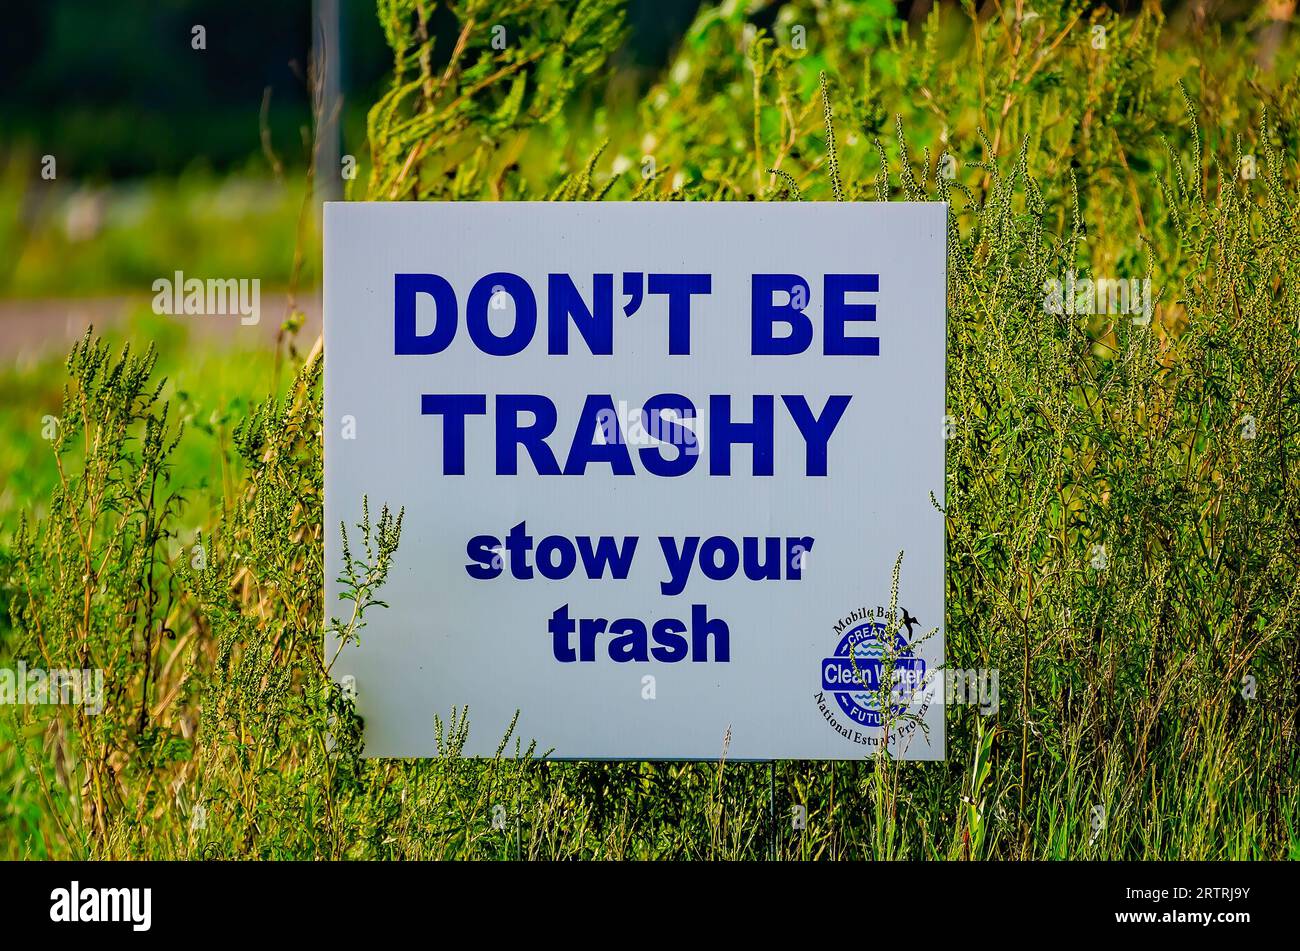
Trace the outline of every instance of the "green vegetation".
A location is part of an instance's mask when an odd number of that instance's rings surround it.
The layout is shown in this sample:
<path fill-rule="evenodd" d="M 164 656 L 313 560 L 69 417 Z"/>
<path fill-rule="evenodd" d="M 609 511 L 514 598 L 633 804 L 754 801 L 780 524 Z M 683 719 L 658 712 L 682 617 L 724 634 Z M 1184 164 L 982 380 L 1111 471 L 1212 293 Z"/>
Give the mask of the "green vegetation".
<path fill-rule="evenodd" d="M 172 460 L 177 484 L 183 486 L 187 501 L 185 516 L 192 528 L 205 524 L 214 497 L 209 492 L 231 478 L 228 433 L 263 393 L 279 388 L 275 354 L 264 347 L 218 346 L 193 340 L 176 318 L 156 316 L 141 307 L 122 328 L 101 336 L 117 351 L 132 341 L 149 341 L 167 372 L 159 398 L 170 401 L 174 418 L 188 429 Z M 56 431 L 48 422 L 61 416 L 66 375 L 65 359 L 49 357 L 9 367 L 0 376 L 0 490 L 0 539 L 9 539 L 21 513 L 43 517 L 48 511 L 51 493 L 59 483 L 59 474 L 51 456 L 51 437 Z M 0 617 L 0 631 L 8 625 L 8 616 Z"/>
<path fill-rule="evenodd" d="M 318 279 L 319 241 L 311 214 L 303 215 L 304 200 L 310 186 L 305 175 L 283 174 L 279 179 L 255 169 L 223 177 L 197 168 L 174 179 L 154 179 L 104 186 L 71 184 L 67 168 L 53 182 L 33 178 L 31 170 L 40 168 L 40 157 L 20 152 L 0 161 L 0 295 L 7 297 L 68 297 L 109 293 L 150 296 L 153 281 L 178 270 L 196 277 L 235 275 L 259 279 L 266 290 L 295 285 L 295 249 L 301 250 L 303 264 L 296 278 L 298 286 L 309 286 Z"/>
<path fill-rule="evenodd" d="M 552 763 L 522 757 L 547 739 L 507 737 L 491 762 L 458 757 L 473 710 L 431 724 L 444 755 L 432 761 L 364 761 L 357 756 L 362 728 L 322 656 L 321 617 L 351 638 L 382 595 L 383 574 L 402 559 L 399 516 L 387 511 L 350 530 L 356 612 L 322 602 L 320 350 L 295 359 L 297 377 L 279 397 L 248 408 L 192 384 L 228 421 L 197 449 L 158 385 L 154 356 L 117 359 L 89 338 L 71 354 L 46 498 L 31 497 L 0 557 L 0 587 L 13 621 L 0 642 L 0 664 L 105 669 L 106 711 L 0 705 L 0 857 L 763 857 L 976 858 L 1300 858 L 1300 620 L 1300 387 L 1300 242 L 1296 225 L 1300 111 L 1294 39 L 1262 70 L 1246 31 L 1169 34 L 1155 6 L 1128 18 L 1074 4 L 1024 20 L 939 4 L 919 33 L 906 33 L 885 2 L 785 4 L 771 34 L 751 29 L 740 3 L 703 8 L 664 79 L 633 107 L 592 93 L 622 28 L 613 0 L 454 4 L 463 29 L 449 64 L 434 68 L 418 0 L 380 0 L 380 18 L 396 56 L 393 86 L 370 113 L 371 160 L 352 197 L 432 199 L 949 200 L 948 665 L 1000 670 L 1001 706 L 990 718 L 969 707 L 950 707 L 947 762 L 776 763 L 774 805 L 763 764 L 713 763 Z M 1045 281 L 1078 277 L 1152 280 L 1154 315 L 1057 313 L 1044 305 Z M 36 425 L 8 408 L 2 432 Z M 791 807 L 806 806 L 807 828 L 792 829 Z M 498 22 L 512 39 L 504 50 L 490 44 Z"/>

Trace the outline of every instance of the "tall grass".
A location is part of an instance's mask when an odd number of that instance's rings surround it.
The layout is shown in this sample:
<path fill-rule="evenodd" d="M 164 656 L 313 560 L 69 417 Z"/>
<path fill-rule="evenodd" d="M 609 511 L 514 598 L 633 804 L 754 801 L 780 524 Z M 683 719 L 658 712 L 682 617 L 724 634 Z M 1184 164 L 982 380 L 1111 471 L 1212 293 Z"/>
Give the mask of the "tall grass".
<path fill-rule="evenodd" d="M 400 518 L 389 511 L 350 530 L 353 605 L 322 605 L 320 351 L 305 356 L 291 391 L 247 416 L 228 439 L 234 480 L 202 535 L 181 530 L 182 491 L 167 469 L 179 433 L 155 390 L 152 357 L 115 359 L 88 338 L 73 354 L 54 460 L 60 479 L 46 517 L 19 530 L 1 565 L 13 622 L 0 655 L 56 666 L 104 667 L 111 700 L 103 715 L 0 706 L 0 854 L 12 857 L 693 857 L 888 858 L 1300 858 L 1298 567 L 1300 548 L 1300 342 L 1296 47 L 1283 46 L 1272 73 L 1252 65 L 1246 34 L 1168 36 L 1155 4 L 1128 18 L 1074 4 L 1030 18 L 941 5 L 912 36 L 879 4 L 786 3 L 769 33 L 752 28 L 738 2 L 702 9 L 663 79 L 633 109 L 593 104 L 593 82 L 622 31 L 615 4 L 606 0 L 454 5 L 464 27 L 448 65 L 432 66 L 428 3 L 382 0 L 379 11 L 395 53 L 394 85 L 370 114 L 371 168 L 357 197 L 430 199 L 949 200 L 949 483 L 946 497 L 949 666 L 999 669 L 1002 699 L 994 715 L 949 707 L 946 763 L 735 764 L 699 763 L 554 763 L 530 757 L 547 739 L 507 735 L 490 761 L 460 757 L 472 709 L 430 725 L 443 755 L 426 761 L 363 761 L 357 754 L 364 726 L 328 675 L 319 618 L 352 637 L 377 605 L 388 563 L 401 561 Z M 1151 278 L 1159 302 L 1149 323 L 1125 315 L 1056 313 L 1044 304 L 1044 282 L 1073 271 L 1081 277 Z M 513 41 L 502 51 L 490 44 L 497 23 Z"/>

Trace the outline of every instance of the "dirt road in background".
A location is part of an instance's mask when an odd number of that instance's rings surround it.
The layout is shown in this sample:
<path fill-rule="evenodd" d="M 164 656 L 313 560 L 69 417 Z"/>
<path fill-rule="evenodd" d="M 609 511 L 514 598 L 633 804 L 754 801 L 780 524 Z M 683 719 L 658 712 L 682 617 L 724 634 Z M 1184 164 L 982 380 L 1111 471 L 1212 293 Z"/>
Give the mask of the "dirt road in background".
<path fill-rule="evenodd" d="M 150 307 L 150 297 L 121 297 L 64 299 L 0 300 L 0 360 L 9 364 L 47 357 L 52 353 L 62 353 L 92 325 L 99 331 L 119 327 L 132 316 Z M 159 318 L 182 324 L 197 338 L 240 346 L 255 340 L 273 347 L 278 330 L 289 312 L 288 295 L 268 293 L 261 296 L 259 323 L 243 325 L 237 316 L 180 316 Z M 318 291 L 296 297 L 296 306 L 306 317 L 298 338 L 309 346 L 321 330 L 321 301 Z"/>

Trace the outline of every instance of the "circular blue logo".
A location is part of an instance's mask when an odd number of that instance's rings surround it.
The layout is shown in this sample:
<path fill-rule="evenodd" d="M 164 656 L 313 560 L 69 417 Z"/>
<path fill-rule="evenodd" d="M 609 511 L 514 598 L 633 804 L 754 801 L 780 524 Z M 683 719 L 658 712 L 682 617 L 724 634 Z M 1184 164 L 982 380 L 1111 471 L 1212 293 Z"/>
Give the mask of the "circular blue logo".
<path fill-rule="evenodd" d="M 855 722 L 867 727 L 880 728 L 883 722 L 880 706 L 882 670 L 886 653 L 885 647 L 886 625 L 880 622 L 867 621 L 852 628 L 840 639 L 833 656 L 822 659 L 822 688 L 835 698 L 843 712 Z M 922 658 L 915 656 L 901 632 L 894 635 L 891 695 L 892 716 L 901 714 L 924 684 L 926 665 Z"/>

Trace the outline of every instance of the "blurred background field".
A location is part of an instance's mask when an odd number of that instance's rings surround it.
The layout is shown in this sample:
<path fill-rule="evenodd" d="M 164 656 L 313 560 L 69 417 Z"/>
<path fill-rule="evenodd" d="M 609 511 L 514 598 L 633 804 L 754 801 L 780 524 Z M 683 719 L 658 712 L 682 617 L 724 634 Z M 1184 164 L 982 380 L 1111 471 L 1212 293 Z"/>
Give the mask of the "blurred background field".
<path fill-rule="evenodd" d="M 119 182 L 31 182 L 29 172 L 41 166 L 37 154 L 11 154 L 3 174 L 0 246 L 0 288 L 8 299 L 88 297 L 127 294 L 146 296 L 154 279 L 178 269 L 192 276 L 231 274 L 258 276 L 269 289 L 290 284 L 303 202 L 304 181 L 276 181 L 258 161 L 238 170 L 219 173 L 196 166 L 181 172 Z M 318 278 L 319 242 L 311 214 L 304 226 L 304 281 L 313 282 Z"/>
<path fill-rule="evenodd" d="M 0 39 L 0 299 L 142 293 L 154 278 L 171 271 L 258 276 L 267 289 L 284 288 L 292 281 L 295 249 L 301 250 L 303 287 L 318 281 L 319 239 L 313 214 L 299 221 L 310 187 L 313 125 L 311 0 L 269 4 L 248 0 L 175 0 L 142 8 L 87 0 L 61 0 L 15 8 Z M 391 56 L 373 3 L 345 0 L 317 6 L 316 16 L 329 15 L 339 38 L 340 155 L 355 155 L 365 176 L 365 116 L 391 72 Z M 629 5 L 630 38 L 620 53 L 612 93 L 632 112 L 638 92 L 664 63 L 699 4 L 690 0 L 637 0 Z M 434 60 L 446 61 L 455 38 L 456 19 L 445 6 L 429 3 Z M 204 26 L 206 48 L 192 49 L 194 26 Z M 57 177 L 42 178 L 42 159 L 55 158 Z M 340 190 L 331 184 L 320 197 L 335 197 Z"/>

